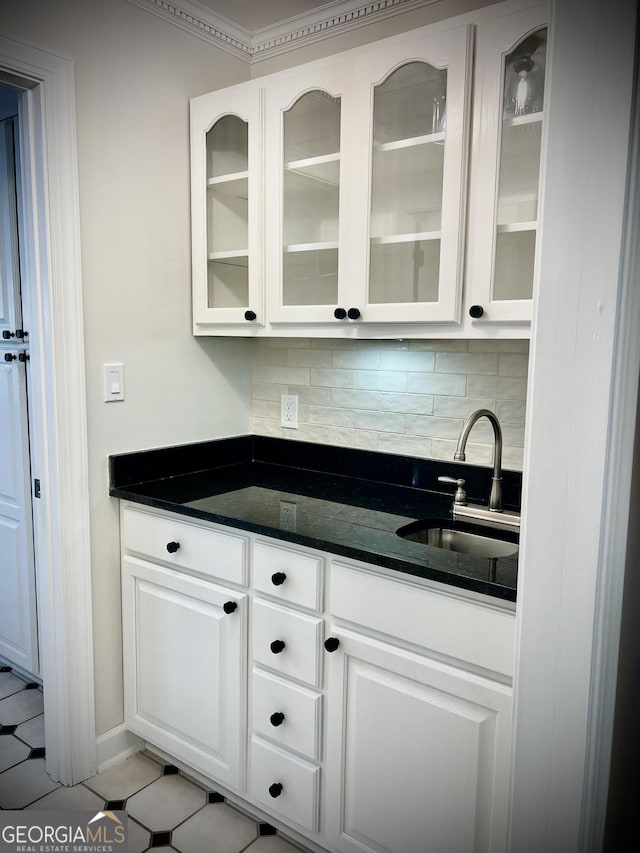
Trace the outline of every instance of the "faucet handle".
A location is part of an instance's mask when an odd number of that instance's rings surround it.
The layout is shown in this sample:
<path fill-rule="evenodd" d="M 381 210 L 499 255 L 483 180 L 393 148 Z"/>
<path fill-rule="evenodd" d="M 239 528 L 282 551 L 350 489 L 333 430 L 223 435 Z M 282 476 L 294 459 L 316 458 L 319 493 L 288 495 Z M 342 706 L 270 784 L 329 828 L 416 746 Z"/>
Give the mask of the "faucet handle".
<path fill-rule="evenodd" d="M 454 503 L 460 505 L 466 505 L 467 501 L 466 493 L 464 488 L 465 480 L 461 478 L 455 478 L 448 476 L 439 476 L 438 479 L 439 482 L 455 484 L 457 488 L 454 498 Z"/>

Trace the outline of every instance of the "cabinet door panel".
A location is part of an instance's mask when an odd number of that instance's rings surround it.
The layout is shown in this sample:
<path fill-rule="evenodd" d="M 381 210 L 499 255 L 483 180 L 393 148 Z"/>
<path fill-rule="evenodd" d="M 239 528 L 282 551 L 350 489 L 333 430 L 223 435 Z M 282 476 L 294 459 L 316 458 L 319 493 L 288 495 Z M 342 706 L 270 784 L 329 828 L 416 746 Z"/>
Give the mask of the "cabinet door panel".
<path fill-rule="evenodd" d="M 244 329 L 264 325 L 262 214 L 263 197 L 262 172 L 262 91 L 257 89 L 210 94 L 191 100 L 192 245 L 193 307 L 195 325 L 239 325 Z"/>
<path fill-rule="evenodd" d="M 356 280 L 368 282 L 366 292 L 361 295 L 362 320 L 370 322 L 459 321 L 462 278 L 462 253 L 465 197 L 471 38 L 471 29 L 465 26 L 421 33 L 420 37 L 385 44 L 381 49 L 358 57 L 356 75 L 359 101 L 369 106 L 369 114 L 359 117 L 359 127 L 353 129 L 360 151 L 357 180 L 361 183 L 353 243 L 354 265 L 351 271 Z"/>
<path fill-rule="evenodd" d="M 132 730 L 200 770 L 234 787 L 240 787 L 242 775 L 242 738 L 245 728 L 246 678 L 244 633 L 246 624 L 245 597 L 133 558 L 123 558 L 123 628 L 125 695 L 125 720 Z M 232 613 L 226 613 L 222 606 L 230 600 L 238 606 Z"/>
<path fill-rule="evenodd" d="M 267 85 L 265 97 L 266 132 L 266 160 L 271 165 L 266 175 L 266 196 L 269 201 L 266 248 L 269 316 L 272 322 L 316 322 L 335 323 L 334 311 L 348 286 L 346 261 L 348 233 L 345 183 L 350 173 L 350 165 L 345 153 L 344 115 L 351 109 L 350 78 L 342 65 L 330 65 L 311 71 L 305 70 Z"/>
<path fill-rule="evenodd" d="M 478 25 L 476 53 L 477 65 L 475 107 L 469 213 L 469 261 L 467 267 L 467 302 L 483 306 L 483 314 L 475 322 L 479 324 L 495 321 L 529 322 L 531 318 L 537 235 L 539 220 L 539 189 L 543 149 L 544 101 L 547 3 L 485 21 Z"/>
<path fill-rule="evenodd" d="M 341 649 L 329 662 L 328 754 L 327 759 L 328 787 L 327 820 L 332 843 L 339 851 L 370 851 L 398 853 L 495 853 L 505 848 L 510 700 L 510 689 L 333 626 L 331 633 L 341 638 Z"/>

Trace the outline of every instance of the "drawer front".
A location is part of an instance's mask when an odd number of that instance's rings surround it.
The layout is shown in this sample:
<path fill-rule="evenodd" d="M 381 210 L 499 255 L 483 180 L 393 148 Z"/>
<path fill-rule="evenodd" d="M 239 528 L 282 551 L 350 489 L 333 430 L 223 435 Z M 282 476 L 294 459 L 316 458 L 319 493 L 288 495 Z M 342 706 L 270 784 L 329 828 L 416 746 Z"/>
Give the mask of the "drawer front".
<path fill-rule="evenodd" d="M 515 614 L 478 603 L 405 584 L 334 562 L 331 569 L 331 598 L 330 609 L 333 616 L 380 632 L 508 677 L 513 677 L 515 646 Z"/>
<path fill-rule="evenodd" d="M 258 542 L 254 545 L 253 568 L 253 585 L 255 589 L 284 601 L 314 610 L 320 610 L 322 605 L 321 592 L 322 569 L 324 560 L 285 548 Z"/>
<path fill-rule="evenodd" d="M 266 806 L 269 812 L 277 813 L 284 818 L 313 832 L 318 830 L 318 821 L 320 768 L 264 742 L 253 736 L 251 746 L 251 763 L 250 792 L 252 797 Z"/>
<path fill-rule="evenodd" d="M 254 660 L 280 673 L 316 687 L 321 685 L 320 635 L 323 623 L 321 619 L 290 611 L 260 600 L 254 600 L 253 609 L 253 635 L 252 644 Z"/>
<path fill-rule="evenodd" d="M 177 568 L 185 569 L 240 584 L 246 584 L 247 537 L 198 526 L 170 516 L 162 516 L 126 507 L 122 516 L 122 543 L 125 550 L 157 561 L 161 561 Z"/>
<path fill-rule="evenodd" d="M 322 696 L 315 692 L 254 669 L 252 687 L 252 713 L 253 727 L 256 732 L 275 741 L 280 745 L 294 750 L 314 760 L 319 760 L 321 755 L 321 718 Z"/>

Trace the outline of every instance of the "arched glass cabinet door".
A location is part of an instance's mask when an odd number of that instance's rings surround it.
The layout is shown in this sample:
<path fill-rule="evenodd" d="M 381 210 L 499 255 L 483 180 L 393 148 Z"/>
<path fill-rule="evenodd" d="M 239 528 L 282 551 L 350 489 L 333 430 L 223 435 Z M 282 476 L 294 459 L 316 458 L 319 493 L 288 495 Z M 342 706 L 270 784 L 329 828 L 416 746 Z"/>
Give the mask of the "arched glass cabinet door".
<path fill-rule="evenodd" d="M 388 45 L 387 49 L 363 58 L 360 83 L 370 105 L 368 149 L 368 186 L 362 194 L 369 206 L 363 215 L 369 229 L 365 237 L 364 298 L 363 319 L 370 322 L 453 322 L 459 319 L 462 272 L 462 250 L 466 169 L 469 64 L 471 35 L 467 27 L 457 27 Z"/>
<path fill-rule="evenodd" d="M 260 93 L 255 91 L 229 98 L 227 94 L 221 99 L 212 94 L 192 101 L 192 206 L 194 319 L 197 331 L 198 324 L 241 325 L 248 329 L 264 323 L 263 297 L 261 284 L 262 276 L 260 141 Z"/>
<path fill-rule="evenodd" d="M 283 114 L 282 256 L 282 300 L 284 306 L 335 305 L 338 300 L 340 166 L 340 134 L 341 100 L 319 89 L 302 94 Z"/>
<path fill-rule="evenodd" d="M 330 65 L 316 69 L 284 75 L 266 89 L 266 161 L 270 164 L 266 174 L 267 229 L 266 234 L 266 272 L 271 323 L 337 323 L 334 312 L 341 299 L 342 288 L 347 277 L 344 272 L 345 244 L 345 200 L 343 188 L 349 169 L 345 169 L 344 146 L 345 87 L 351 84 L 342 66 Z"/>
<path fill-rule="evenodd" d="M 369 273 L 369 304 L 406 303 L 437 303 L 440 284 L 440 246 L 442 231 L 442 206 L 446 120 L 447 71 L 422 62 L 410 62 L 396 70 L 374 90 Z"/>
<path fill-rule="evenodd" d="M 469 258 L 467 280 L 468 302 L 476 307 L 475 323 L 498 322 L 526 323 L 531 320 L 538 229 L 540 223 L 539 194 L 544 123 L 547 34 L 545 5 L 502 17 L 478 27 L 477 54 L 478 77 L 472 160 L 477 165 L 472 176 L 469 231 Z"/>

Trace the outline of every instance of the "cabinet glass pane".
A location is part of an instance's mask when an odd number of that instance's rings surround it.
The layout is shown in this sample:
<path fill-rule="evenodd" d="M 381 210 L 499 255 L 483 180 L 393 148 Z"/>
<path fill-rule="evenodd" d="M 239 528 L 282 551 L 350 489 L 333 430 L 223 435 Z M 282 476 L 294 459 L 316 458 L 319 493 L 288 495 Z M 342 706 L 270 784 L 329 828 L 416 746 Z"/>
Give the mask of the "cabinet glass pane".
<path fill-rule="evenodd" d="M 283 250 L 283 305 L 315 305 L 336 304 L 338 297 L 338 248 L 340 169 L 340 100 L 318 89 L 304 94 L 284 113 Z"/>
<path fill-rule="evenodd" d="M 400 67 L 375 88 L 374 97 L 370 239 L 369 304 L 429 302 L 438 300 L 444 153 L 446 130 L 446 94 L 447 72 L 423 62 L 413 62 Z"/>
<path fill-rule="evenodd" d="M 249 302 L 248 229 L 248 124 L 235 115 L 228 115 L 218 120 L 206 135 L 207 176 L 207 206 L 208 308 L 244 307 Z"/>
<path fill-rule="evenodd" d="M 500 157 L 497 211 L 497 227 L 493 287 L 493 299 L 500 300 L 532 298 L 534 260 L 537 228 L 541 146 L 543 117 L 547 30 L 543 28 L 528 36 L 505 58 L 503 101 L 504 105 Z"/>

